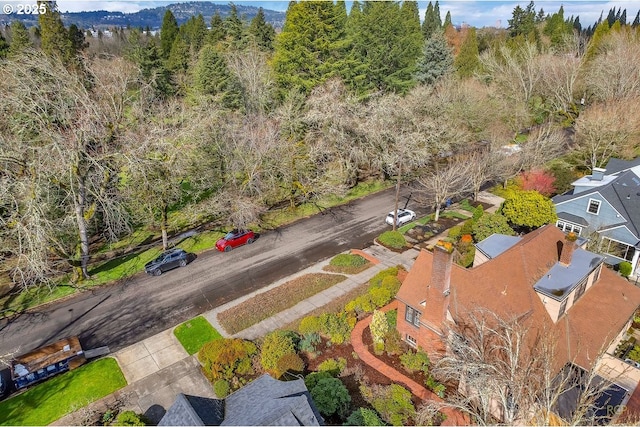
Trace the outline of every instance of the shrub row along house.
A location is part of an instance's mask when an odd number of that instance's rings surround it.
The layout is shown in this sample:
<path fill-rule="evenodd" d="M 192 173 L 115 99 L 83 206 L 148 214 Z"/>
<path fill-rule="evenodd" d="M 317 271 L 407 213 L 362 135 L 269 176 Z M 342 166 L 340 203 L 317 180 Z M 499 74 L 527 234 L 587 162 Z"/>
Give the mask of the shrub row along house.
<path fill-rule="evenodd" d="M 630 161 L 611 158 L 604 168 L 593 168 L 592 174 L 581 178 L 572 183 L 573 189 L 552 199 L 555 205 L 558 218 L 556 226 L 564 231 L 572 231 L 581 236 L 591 238 L 599 244 L 598 251 L 605 255 L 607 263 L 615 265 L 623 261 L 631 262 L 633 276 L 636 272 L 640 255 L 640 157 Z"/>
<path fill-rule="evenodd" d="M 547 225 L 521 237 L 493 235 L 479 244 L 473 267 L 466 269 L 453 263 L 453 248 L 443 241 L 435 246 L 433 252 L 422 250 L 397 294 L 398 306 L 397 328 L 403 339 L 411 345 L 426 350 L 432 358 L 465 357 L 460 354 L 452 354 L 453 342 L 471 342 L 486 332 L 483 325 L 495 328 L 496 319 L 511 319 L 528 330 L 524 348 L 517 351 L 518 362 L 535 356 L 547 338 L 553 343 L 548 369 L 549 376 L 556 376 L 570 366 L 580 370 L 595 372 L 612 385 L 615 380 L 625 391 L 632 392 L 640 379 L 640 370 L 610 355 L 627 330 L 640 303 L 640 288 L 633 285 L 603 265 L 605 258 L 577 246 L 584 241 L 572 233 L 566 235 L 554 225 Z M 496 398 L 489 406 L 494 418 L 504 420 L 511 411 L 516 392 L 512 388 L 504 401 Z M 514 421 L 530 423 L 535 410 L 521 408 Z M 488 342 L 479 345 L 495 348 L 497 339 L 494 335 Z M 478 310 L 491 314 L 478 323 Z M 468 375 L 482 375 L 480 367 L 477 372 L 468 371 Z M 462 364 L 457 369 L 464 371 L 471 368 Z M 623 393 L 619 400 L 627 398 L 629 393 Z M 459 391 L 464 394 L 464 386 L 460 384 Z M 510 357 L 504 350 L 501 357 Z M 561 412 L 555 404 L 553 411 Z M 511 362 L 500 359 L 503 365 Z"/>

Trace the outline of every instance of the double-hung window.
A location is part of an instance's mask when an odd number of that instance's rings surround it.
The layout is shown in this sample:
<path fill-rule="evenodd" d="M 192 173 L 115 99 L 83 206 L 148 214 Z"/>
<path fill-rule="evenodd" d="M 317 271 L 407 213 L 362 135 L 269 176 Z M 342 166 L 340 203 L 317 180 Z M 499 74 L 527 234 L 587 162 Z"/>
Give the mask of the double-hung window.
<path fill-rule="evenodd" d="M 587 212 L 591 213 L 592 214 L 598 215 L 601 204 L 600 200 L 593 199 L 589 199 L 588 207 Z"/>
<path fill-rule="evenodd" d="M 406 308 L 405 316 L 405 320 L 415 326 L 419 327 L 419 322 L 420 312 L 407 305 Z"/>

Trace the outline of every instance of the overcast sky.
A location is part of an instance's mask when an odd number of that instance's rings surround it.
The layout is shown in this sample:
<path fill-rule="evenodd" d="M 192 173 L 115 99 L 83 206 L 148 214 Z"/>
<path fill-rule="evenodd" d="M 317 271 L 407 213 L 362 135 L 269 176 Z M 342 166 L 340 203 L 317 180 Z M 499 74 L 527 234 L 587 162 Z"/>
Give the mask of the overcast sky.
<path fill-rule="evenodd" d="M 508 26 L 507 20 L 511 18 L 513 9 L 519 4 L 524 8 L 528 5 L 529 1 L 493 1 L 443 0 L 439 2 L 443 21 L 447 11 L 450 11 L 454 23 L 459 24 L 464 22 L 477 27 L 490 26 Z M 636 0 L 616 1 L 586 1 L 582 0 L 544 1 L 534 1 L 536 10 L 543 9 L 547 13 L 555 13 L 563 4 L 566 18 L 572 15 L 580 15 L 580 21 L 584 27 L 591 25 L 597 20 L 603 11 L 605 16 L 611 8 L 627 9 L 627 18 L 631 23 L 640 8 L 640 1 Z M 141 9 L 181 2 L 179 1 L 132 0 L 98 0 L 94 1 L 58 0 L 59 10 L 72 12 L 94 10 L 102 10 L 128 12 L 135 12 Z M 289 0 L 281 1 L 234 1 L 238 4 L 260 6 L 266 9 L 286 11 Z M 418 1 L 422 20 L 429 1 Z M 215 3 L 228 4 L 228 1 L 215 1 Z M 347 1 L 347 7 L 350 8 L 351 1 Z"/>

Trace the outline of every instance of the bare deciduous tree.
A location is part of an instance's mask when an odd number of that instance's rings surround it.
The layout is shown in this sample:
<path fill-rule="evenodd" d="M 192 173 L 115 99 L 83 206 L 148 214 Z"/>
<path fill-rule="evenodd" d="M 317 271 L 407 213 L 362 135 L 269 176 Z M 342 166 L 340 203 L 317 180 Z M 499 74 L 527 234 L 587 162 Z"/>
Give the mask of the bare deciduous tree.
<path fill-rule="evenodd" d="M 229 53 L 227 57 L 229 69 L 235 74 L 244 90 L 245 107 L 247 111 L 251 113 L 266 112 L 266 110 L 272 102 L 274 83 L 267 62 L 267 55 L 256 47 L 252 47 L 244 50 L 235 50 Z"/>
<path fill-rule="evenodd" d="M 640 116 L 636 113 L 640 107 L 640 97 L 628 98 L 623 102 L 600 103 L 592 105 L 582 113 L 576 121 L 576 141 L 578 148 L 582 153 L 586 166 L 590 168 L 603 166 L 613 154 L 627 158 L 633 157 L 635 148 L 640 144 Z"/>
<path fill-rule="evenodd" d="M 544 99 L 553 113 L 567 114 L 574 103 L 577 89 L 579 75 L 582 69 L 583 61 L 583 57 L 576 53 L 548 54 L 543 55 L 539 58 L 545 65 L 539 69 L 541 77 L 538 87 L 538 92 Z"/>
<path fill-rule="evenodd" d="M 525 42 L 514 49 L 512 49 L 502 44 L 499 49 L 484 53 L 480 58 L 481 62 L 486 74 L 483 77 L 490 79 L 496 85 L 503 90 L 507 98 L 514 100 L 527 102 L 532 96 L 541 78 L 540 71 L 539 53 L 535 44 L 530 42 Z"/>
<path fill-rule="evenodd" d="M 475 309 L 464 316 L 450 330 L 447 354 L 437 360 L 431 371 L 439 379 L 458 384 L 458 393 L 448 398 L 446 404 L 467 414 L 479 425 L 501 424 L 510 425 L 552 425 L 564 415 L 563 425 L 597 424 L 600 420 L 596 414 L 597 400 L 611 384 L 597 376 L 597 362 L 587 372 L 571 363 L 563 364 L 556 353 L 555 336 L 546 329 L 532 329 L 524 317 L 502 317 L 483 309 Z M 573 407 L 569 414 L 559 408 Z M 600 360 L 601 354 L 595 359 Z"/>
<path fill-rule="evenodd" d="M 434 220 L 438 221 L 441 208 L 446 202 L 449 199 L 464 193 L 471 189 L 471 183 L 469 173 L 469 163 L 463 159 L 457 158 L 449 160 L 446 164 L 436 163 L 417 179 L 428 199 L 432 200 L 434 204 L 435 214 Z"/>
<path fill-rule="evenodd" d="M 56 234 L 44 236 L 45 243 L 38 245 L 50 255 L 52 250 L 75 266 L 78 280 L 88 276 L 89 242 L 92 225 L 108 237 L 115 238 L 128 228 L 126 212 L 118 201 L 115 189 L 119 123 L 113 121 L 123 117 L 112 102 L 105 102 L 108 87 L 114 101 L 118 97 L 117 92 L 127 85 L 102 84 L 106 80 L 103 75 L 93 73 L 89 62 L 86 71 L 90 78 L 68 70 L 58 61 L 35 52 L 21 56 L 19 60 L 5 62 L 0 68 L 0 103 L 3 107 L 2 127 L 5 132 L 4 158 L 19 159 L 21 172 L 5 174 L 5 178 L 17 181 L 26 180 L 31 183 L 21 188 L 31 191 L 21 195 L 24 201 L 39 193 L 41 202 L 46 202 L 46 213 L 49 218 L 56 217 L 60 223 L 75 221 L 76 239 L 70 239 L 64 227 L 48 229 Z M 16 226 L 15 242 L 26 242 Z M 29 230 L 31 236 L 43 231 Z M 15 252 L 23 254 L 23 247 L 18 247 Z"/>
<path fill-rule="evenodd" d="M 640 96 L 640 70 L 637 65 L 640 61 L 640 38 L 636 32 L 630 31 L 616 31 L 606 36 L 601 50 L 589 63 L 586 68 L 585 83 L 590 94 L 596 101 L 603 102 L 612 101 L 617 104 L 621 100 Z"/>

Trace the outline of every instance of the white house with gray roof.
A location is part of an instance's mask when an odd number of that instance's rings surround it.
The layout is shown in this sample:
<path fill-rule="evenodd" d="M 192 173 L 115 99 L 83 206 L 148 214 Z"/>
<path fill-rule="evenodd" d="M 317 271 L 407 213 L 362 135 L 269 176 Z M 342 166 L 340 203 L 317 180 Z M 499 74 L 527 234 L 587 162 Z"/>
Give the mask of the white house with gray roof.
<path fill-rule="evenodd" d="M 596 238 L 599 243 L 599 252 L 605 256 L 607 263 L 614 265 L 626 260 L 632 264 L 632 274 L 636 273 L 640 256 L 640 157 L 630 161 L 611 158 L 605 168 L 594 168 L 592 174 L 581 178 L 572 183 L 573 189 L 563 194 L 551 198 L 555 205 L 558 218 L 556 226 L 566 232 L 572 231 L 584 238 Z"/>

